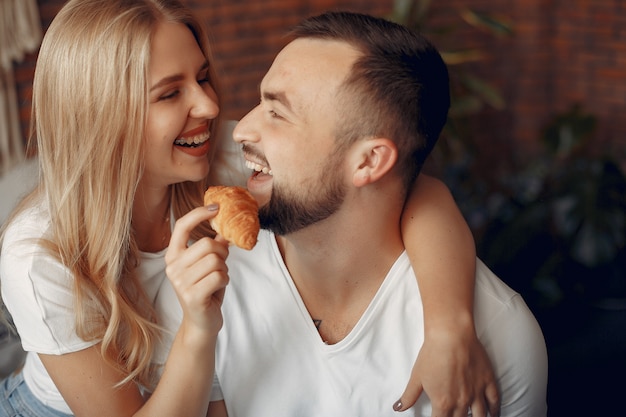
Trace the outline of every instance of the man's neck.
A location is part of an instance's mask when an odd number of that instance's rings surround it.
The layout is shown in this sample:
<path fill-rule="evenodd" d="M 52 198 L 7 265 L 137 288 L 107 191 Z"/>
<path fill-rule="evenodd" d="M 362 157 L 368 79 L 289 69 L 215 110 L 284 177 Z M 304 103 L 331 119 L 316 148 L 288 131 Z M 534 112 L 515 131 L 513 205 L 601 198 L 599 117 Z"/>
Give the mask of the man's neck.
<path fill-rule="evenodd" d="M 356 324 L 378 290 L 392 265 L 403 250 L 399 227 L 399 215 L 375 216 L 368 210 L 351 210 L 348 215 L 345 210 L 324 221 L 287 236 L 277 237 L 277 242 L 285 263 L 298 290 L 313 320 L 321 321 L 318 329 L 323 340 L 329 343 L 335 343 L 343 339 Z"/>

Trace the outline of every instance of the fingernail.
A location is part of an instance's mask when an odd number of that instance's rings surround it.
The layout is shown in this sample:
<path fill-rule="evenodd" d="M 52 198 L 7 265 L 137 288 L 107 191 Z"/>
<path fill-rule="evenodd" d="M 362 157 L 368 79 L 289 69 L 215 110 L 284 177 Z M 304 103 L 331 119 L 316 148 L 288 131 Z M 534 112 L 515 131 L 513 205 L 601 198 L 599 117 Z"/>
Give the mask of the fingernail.
<path fill-rule="evenodd" d="M 393 406 L 394 411 L 400 411 L 402 408 L 402 401 L 400 400 L 398 400 Z"/>
<path fill-rule="evenodd" d="M 215 203 L 213 204 L 211 204 L 205 207 L 209 211 L 217 211 L 219 207 L 219 205 Z"/>

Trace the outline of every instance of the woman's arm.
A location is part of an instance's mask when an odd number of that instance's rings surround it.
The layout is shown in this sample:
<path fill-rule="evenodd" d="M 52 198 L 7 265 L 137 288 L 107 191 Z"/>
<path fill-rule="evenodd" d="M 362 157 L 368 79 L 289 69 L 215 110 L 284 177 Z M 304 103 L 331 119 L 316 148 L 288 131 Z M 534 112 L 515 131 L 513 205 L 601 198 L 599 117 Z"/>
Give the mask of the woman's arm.
<path fill-rule="evenodd" d="M 136 384 L 130 383 L 120 387 L 115 387 L 123 378 L 119 371 L 105 362 L 100 352 L 100 345 L 65 355 L 39 355 L 43 363 L 66 401 L 76 416 L 176 416 L 205 417 L 208 408 L 213 379 L 216 337 L 222 325 L 221 304 L 228 279 L 225 261 L 228 254 L 227 243 L 219 237 L 215 239 L 203 238 L 188 247 L 189 235 L 196 225 L 214 216 L 216 212 L 201 207 L 180 218 L 176 223 L 165 259 L 167 265 L 166 272 L 175 290 L 183 312 L 182 321 L 173 343 L 159 383 L 148 399 L 143 398 Z"/>
<path fill-rule="evenodd" d="M 470 406 L 475 416 L 483 416 L 488 410 L 493 417 L 499 415 L 499 394 L 490 361 L 475 332 L 473 314 L 473 306 L 476 258 L 474 241 L 471 232 L 447 187 L 441 181 L 421 174 L 406 201 L 401 224 L 404 243 L 419 284 L 424 310 L 425 341 L 416 361 L 408 386 L 394 407 L 398 411 L 403 411 L 413 405 L 422 392 L 426 391 L 433 405 L 432 416 L 465 416 Z"/>
<path fill-rule="evenodd" d="M 225 406 L 225 402 L 222 400 L 219 401 L 211 402 L 208 409 L 207 416 L 205 417 L 228 417 L 228 414 Z"/>

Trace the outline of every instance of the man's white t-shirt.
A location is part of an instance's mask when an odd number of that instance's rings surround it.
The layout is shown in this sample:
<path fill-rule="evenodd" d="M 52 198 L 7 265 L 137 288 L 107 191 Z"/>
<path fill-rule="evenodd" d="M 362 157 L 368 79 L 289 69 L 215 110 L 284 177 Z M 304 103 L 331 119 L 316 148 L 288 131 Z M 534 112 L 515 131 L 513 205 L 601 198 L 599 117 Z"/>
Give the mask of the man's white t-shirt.
<path fill-rule="evenodd" d="M 224 398 L 230 417 L 333 416 L 398 416 L 391 406 L 404 390 L 423 340 L 423 312 L 418 285 L 406 253 L 402 254 L 393 265 L 374 298 L 352 331 L 339 343 L 328 345 L 323 342 L 284 264 L 273 234 L 261 230 L 258 243 L 252 251 L 245 251 L 232 246 L 227 260 L 230 278 L 223 304 L 224 325 L 218 336 L 216 367 L 217 384 L 214 388 L 213 400 Z M 520 296 L 496 277 L 482 262 L 478 261 L 476 273 L 475 306 L 475 322 L 477 333 L 491 359 L 501 392 L 503 417 L 512 416 L 542 417 L 546 415 L 547 356 L 543 335 L 534 317 Z M 402 415 L 430 417 L 431 408 L 428 398 L 424 393 L 416 405 Z M 156 304 L 166 303 L 173 292 L 163 289 Z"/>

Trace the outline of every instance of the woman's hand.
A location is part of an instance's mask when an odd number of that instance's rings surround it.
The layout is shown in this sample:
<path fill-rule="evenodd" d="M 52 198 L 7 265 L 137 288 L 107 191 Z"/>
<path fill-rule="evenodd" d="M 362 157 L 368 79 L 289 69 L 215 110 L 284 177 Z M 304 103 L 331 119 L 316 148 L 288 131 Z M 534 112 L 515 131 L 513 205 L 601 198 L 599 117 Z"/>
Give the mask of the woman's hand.
<path fill-rule="evenodd" d="M 228 247 L 223 239 L 204 238 L 190 245 L 188 243 L 190 233 L 199 223 L 215 216 L 217 208 L 208 209 L 201 207 L 192 211 L 177 221 L 166 256 L 166 272 L 175 290 L 183 311 L 183 319 L 169 354 L 161 379 L 152 395 L 146 401 L 135 383 L 129 383 L 119 387 L 115 386 L 125 377 L 119 371 L 105 362 L 101 355 L 100 344 L 75 352 L 62 355 L 40 355 L 41 360 L 75 416 L 113 415 L 118 416 L 169 416 L 174 415 L 205 416 L 209 401 L 214 371 L 214 348 L 217 334 L 222 326 L 221 304 L 228 278 L 225 260 L 228 254 Z"/>
<path fill-rule="evenodd" d="M 166 273 L 177 295 L 183 311 L 183 319 L 181 327 L 187 330 L 194 329 L 214 337 L 219 331 L 223 322 L 220 308 L 223 299 L 225 288 L 229 280 L 225 261 L 228 255 L 228 243 L 219 236 L 214 239 L 205 237 L 189 245 L 191 231 L 200 223 L 208 220 L 217 214 L 218 208 L 215 204 L 211 206 L 196 208 L 177 220 L 165 258 L 166 264 Z"/>
<path fill-rule="evenodd" d="M 474 417 L 485 417 L 488 411 L 491 417 L 498 417 L 500 413 L 500 401 L 498 389 L 490 361 L 483 346 L 473 331 L 445 332 L 433 332 L 426 337 L 413 369 L 411 378 L 404 393 L 394 408 L 398 411 L 404 411 L 414 404 L 424 390 L 432 403 L 432 417 L 467 417 L 470 408 Z"/>

